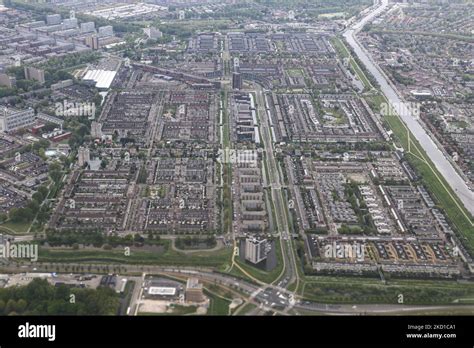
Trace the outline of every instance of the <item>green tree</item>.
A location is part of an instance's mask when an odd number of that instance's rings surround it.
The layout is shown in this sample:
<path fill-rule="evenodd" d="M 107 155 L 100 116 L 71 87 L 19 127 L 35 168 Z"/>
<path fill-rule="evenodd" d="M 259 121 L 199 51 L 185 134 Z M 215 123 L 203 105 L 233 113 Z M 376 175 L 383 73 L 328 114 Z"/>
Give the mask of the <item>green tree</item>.
<path fill-rule="evenodd" d="M 45 197 L 42 192 L 36 191 L 38 192 L 36 192 L 32 195 L 32 199 L 35 201 L 40 204 L 44 201 Z"/>
<path fill-rule="evenodd" d="M 32 199 L 27 205 L 27 206 L 31 211 L 34 215 L 35 214 L 38 212 L 39 208 L 39 204 L 36 200 Z"/>
<path fill-rule="evenodd" d="M 20 299 L 17 301 L 16 308 L 16 312 L 21 313 L 23 313 L 27 307 L 27 303 L 24 299 Z"/>
<path fill-rule="evenodd" d="M 46 186 L 42 185 L 43 186 L 38 187 L 38 190 L 37 191 L 41 193 L 43 197 L 45 197 L 46 198 L 48 194 L 48 188 Z"/>
<path fill-rule="evenodd" d="M 7 314 L 7 315 L 14 311 L 15 311 L 16 307 L 16 301 L 14 299 L 10 298 L 7 302 L 5 308 L 5 314 Z"/>

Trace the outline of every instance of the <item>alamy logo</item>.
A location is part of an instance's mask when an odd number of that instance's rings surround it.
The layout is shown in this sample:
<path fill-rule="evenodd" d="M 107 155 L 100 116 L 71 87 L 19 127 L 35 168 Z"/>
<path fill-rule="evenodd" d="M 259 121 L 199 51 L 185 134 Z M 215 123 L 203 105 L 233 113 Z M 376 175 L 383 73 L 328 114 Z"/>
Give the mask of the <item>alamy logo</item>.
<path fill-rule="evenodd" d="M 94 119 L 96 110 L 95 104 L 91 102 L 68 102 L 66 99 L 62 103 L 58 101 L 55 105 L 55 112 L 56 116 L 75 116 L 79 117 L 86 116 L 90 119 Z"/>
<path fill-rule="evenodd" d="M 383 102 L 381 106 L 380 110 L 383 115 L 390 116 L 399 115 L 403 117 L 407 116 L 411 116 L 415 119 L 419 119 L 420 115 L 420 104 L 411 102 L 397 102 L 389 103 Z"/>
<path fill-rule="evenodd" d="M 26 324 L 18 326 L 18 337 L 23 338 L 46 338 L 50 341 L 55 341 L 55 325 L 39 325 L 29 324 L 27 321 Z"/>
<path fill-rule="evenodd" d="M 363 261 L 365 257 L 365 245 L 360 243 L 354 242 L 353 244 L 347 243 L 338 243 L 334 242 L 331 244 L 326 244 L 324 247 L 325 254 L 325 258 L 344 259 L 356 259 L 359 261 Z"/>
<path fill-rule="evenodd" d="M 8 240 L 6 243 L 0 246 L 0 258 L 11 259 L 30 259 L 30 261 L 35 262 L 38 260 L 38 244 L 29 244 L 25 243 L 11 244 Z"/>
<path fill-rule="evenodd" d="M 247 164 L 251 167 L 257 167 L 258 161 L 258 152 L 255 150 L 242 150 L 232 149 L 226 148 L 225 150 L 219 149 L 218 156 L 217 160 L 222 163 L 239 164 Z"/>

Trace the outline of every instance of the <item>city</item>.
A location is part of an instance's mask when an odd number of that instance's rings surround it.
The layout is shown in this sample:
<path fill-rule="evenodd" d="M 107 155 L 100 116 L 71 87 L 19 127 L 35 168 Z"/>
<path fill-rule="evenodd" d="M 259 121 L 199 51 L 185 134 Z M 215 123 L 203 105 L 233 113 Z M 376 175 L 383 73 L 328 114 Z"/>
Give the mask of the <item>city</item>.
<path fill-rule="evenodd" d="M 474 315 L 474 72 L 473 3 L 468 1 L 418 0 L 323 0 L 319 1 L 151 0 L 2 0 L 0 12 L 0 315 L 228 316 L 415 315 Z M 23 297 L 32 292 L 44 294 L 39 298 Z"/>

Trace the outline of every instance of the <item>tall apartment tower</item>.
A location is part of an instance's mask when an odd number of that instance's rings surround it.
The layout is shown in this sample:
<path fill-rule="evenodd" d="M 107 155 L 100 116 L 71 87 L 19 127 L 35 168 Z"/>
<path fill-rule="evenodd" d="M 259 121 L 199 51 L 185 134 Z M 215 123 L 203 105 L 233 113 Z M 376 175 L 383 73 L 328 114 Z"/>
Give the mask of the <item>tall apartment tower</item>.
<path fill-rule="evenodd" d="M 35 80 L 42 84 L 45 83 L 45 77 L 44 70 L 32 67 L 24 67 L 24 74 L 26 79 L 29 80 Z"/>
<path fill-rule="evenodd" d="M 89 148 L 81 146 L 78 151 L 78 163 L 81 167 L 90 162 L 90 152 Z"/>
<path fill-rule="evenodd" d="M 245 259 L 253 263 L 253 264 L 257 264 L 266 259 L 267 257 L 266 247 L 267 247 L 267 239 L 247 238 L 245 242 Z"/>
<path fill-rule="evenodd" d="M 241 90 L 242 88 L 242 77 L 240 73 L 239 72 L 235 72 L 233 73 L 232 82 L 232 88 L 237 90 Z"/>

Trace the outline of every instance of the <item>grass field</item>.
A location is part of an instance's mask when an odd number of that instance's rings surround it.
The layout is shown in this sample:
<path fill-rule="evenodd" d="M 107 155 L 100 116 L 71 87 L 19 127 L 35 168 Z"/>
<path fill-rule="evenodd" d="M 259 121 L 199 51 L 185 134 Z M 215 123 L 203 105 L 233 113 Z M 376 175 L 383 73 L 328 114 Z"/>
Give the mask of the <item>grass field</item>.
<path fill-rule="evenodd" d="M 224 160 L 222 164 L 223 178 L 223 184 L 222 201 L 223 205 L 222 209 L 223 219 L 223 233 L 225 233 L 231 229 L 232 225 L 232 216 L 233 212 L 231 187 L 232 183 L 232 168 L 231 163 L 226 163 L 227 160 L 226 155 L 227 157 L 226 151 L 223 155 Z M 229 117 L 227 109 L 227 92 L 223 91 L 221 94 L 222 110 L 222 145 L 224 151 L 231 148 L 230 135 L 229 121 Z"/>
<path fill-rule="evenodd" d="M 222 297 L 212 293 L 207 290 L 204 290 L 205 295 L 209 297 L 210 299 L 210 304 L 207 315 L 228 315 L 229 313 L 229 305 L 232 302 Z"/>
<path fill-rule="evenodd" d="M 253 310 L 257 308 L 258 307 L 254 304 L 252 303 L 246 303 L 243 308 L 239 311 L 238 315 L 245 315 Z"/>
<path fill-rule="evenodd" d="M 21 222 L 15 223 L 13 222 L 9 221 L 2 224 L 0 224 L 0 233 L 15 234 L 24 234 L 28 232 L 29 227 L 30 227 L 32 222 Z"/>
<path fill-rule="evenodd" d="M 287 69 L 286 71 L 290 77 L 303 77 L 304 75 L 304 71 L 302 69 L 298 69 L 292 68 L 294 69 Z"/>
<path fill-rule="evenodd" d="M 198 252 L 190 254 L 181 253 L 173 250 L 167 244 L 165 252 L 161 253 L 146 251 L 132 251 L 130 256 L 125 256 L 123 250 L 77 250 L 65 249 L 55 250 L 40 248 L 39 253 L 39 262 L 106 262 L 132 264 L 143 264 L 156 265 L 161 264 L 165 265 L 190 266 L 221 267 L 229 262 L 231 254 L 231 250 L 227 249 L 211 252 Z"/>
<path fill-rule="evenodd" d="M 344 277 L 308 277 L 304 287 L 303 296 L 307 299 L 325 303 L 363 303 L 398 304 L 399 296 L 403 295 L 403 304 L 429 304 L 433 305 L 450 304 L 470 304 L 474 303 L 474 284 L 461 284 L 453 281 L 419 280 L 392 280 L 384 284 L 379 280 Z"/>

